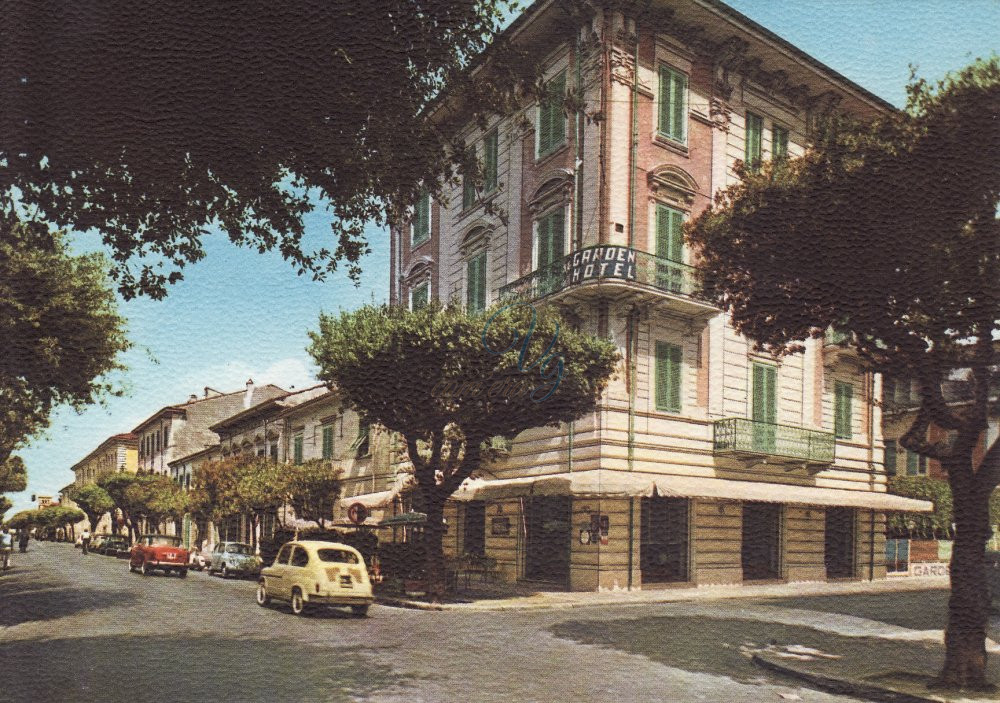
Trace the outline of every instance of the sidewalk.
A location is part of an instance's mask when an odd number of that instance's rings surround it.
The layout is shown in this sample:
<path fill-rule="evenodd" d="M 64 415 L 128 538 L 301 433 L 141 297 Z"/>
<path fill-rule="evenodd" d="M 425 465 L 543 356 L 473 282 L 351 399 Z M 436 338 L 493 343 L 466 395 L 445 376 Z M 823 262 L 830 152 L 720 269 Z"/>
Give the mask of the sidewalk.
<path fill-rule="evenodd" d="M 664 588 L 631 591 L 623 590 L 590 592 L 534 591 L 516 587 L 502 587 L 460 592 L 455 600 L 433 605 L 421 599 L 376 594 L 376 601 L 390 606 L 426 610 L 492 611 L 540 609 L 559 609 L 604 606 L 634 605 L 727 599 L 774 598 L 820 595 L 872 594 L 949 588 L 949 577 L 930 576 L 885 579 L 875 581 L 823 582 L 804 582 L 758 585 L 711 585 L 683 588 Z"/>

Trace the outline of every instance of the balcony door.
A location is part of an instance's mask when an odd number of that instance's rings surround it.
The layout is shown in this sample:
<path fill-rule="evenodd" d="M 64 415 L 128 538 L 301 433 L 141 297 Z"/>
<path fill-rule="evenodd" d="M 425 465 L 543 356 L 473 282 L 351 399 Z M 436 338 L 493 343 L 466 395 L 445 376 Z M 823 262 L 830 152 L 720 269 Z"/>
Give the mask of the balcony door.
<path fill-rule="evenodd" d="M 658 203 L 656 209 L 656 286 L 677 293 L 683 292 L 684 273 L 683 258 L 683 230 L 684 214 L 680 211 Z"/>
<path fill-rule="evenodd" d="M 536 269 L 538 276 L 539 295 L 544 295 L 557 291 L 562 287 L 564 279 L 563 261 L 565 256 L 565 212 L 563 207 L 559 207 L 539 219 L 536 224 Z"/>
<path fill-rule="evenodd" d="M 753 441 L 754 451 L 765 454 L 774 454 L 776 446 L 776 368 L 765 364 L 753 363 L 752 401 Z"/>

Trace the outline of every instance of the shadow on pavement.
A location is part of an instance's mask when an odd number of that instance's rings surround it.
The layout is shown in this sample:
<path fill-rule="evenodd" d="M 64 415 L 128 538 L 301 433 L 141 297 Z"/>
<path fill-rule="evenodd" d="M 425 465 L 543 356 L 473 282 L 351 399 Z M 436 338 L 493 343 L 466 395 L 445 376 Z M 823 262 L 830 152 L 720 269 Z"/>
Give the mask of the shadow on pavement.
<path fill-rule="evenodd" d="M 55 700 L 109 703 L 150 699 L 185 701 L 351 701 L 402 684 L 402 678 L 393 675 L 388 667 L 372 663 L 361 650 L 330 650 L 278 640 L 245 640 L 208 637 L 136 637 L 106 636 L 87 638 L 13 642 L 2 645 L 4 669 L 0 701 L 42 701 Z"/>
<path fill-rule="evenodd" d="M 109 591 L 67 586 L 35 581 L 29 582 L 0 582 L 0 626 L 11 626 L 27 622 L 51 620 L 90 611 L 128 605 L 136 600 L 135 595 L 124 591 Z"/>
<path fill-rule="evenodd" d="M 800 683 L 756 667 L 750 659 L 754 651 L 772 645 L 799 645 L 827 652 L 851 651 L 866 659 L 880 661 L 885 651 L 886 641 L 874 638 L 846 637 L 805 627 L 750 620 L 708 618 L 704 617 L 652 617 L 609 621 L 566 621 L 550 628 L 556 636 L 581 643 L 607 647 L 645 657 L 663 665 L 693 672 L 723 676 L 741 683 L 758 683 L 776 679 L 797 687 Z M 935 646 L 920 642 L 906 643 L 903 647 L 933 650 Z"/>

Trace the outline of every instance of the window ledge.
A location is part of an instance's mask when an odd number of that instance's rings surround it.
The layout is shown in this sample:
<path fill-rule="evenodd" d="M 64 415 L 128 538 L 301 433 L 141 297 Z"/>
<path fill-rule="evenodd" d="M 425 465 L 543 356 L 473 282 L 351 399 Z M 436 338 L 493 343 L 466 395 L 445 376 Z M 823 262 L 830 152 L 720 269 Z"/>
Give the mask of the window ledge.
<path fill-rule="evenodd" d="M 687 146 L 660 133 L 656 132 L 653 139 L 653 143 L 659 146 L 689 158 L 689 150 Z"/>

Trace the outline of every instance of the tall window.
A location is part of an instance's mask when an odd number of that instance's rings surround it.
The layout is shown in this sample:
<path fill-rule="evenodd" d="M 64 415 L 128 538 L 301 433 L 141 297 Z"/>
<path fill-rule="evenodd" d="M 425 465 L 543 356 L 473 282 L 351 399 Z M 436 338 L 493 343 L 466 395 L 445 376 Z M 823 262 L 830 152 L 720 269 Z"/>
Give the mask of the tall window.
<path fill-rule="evenodd" d="M 847 382 L 836 381 L 834 385 L 835 395 L 835 416 L 834 420 L 835 428 L 835 437 L 842 439 L 850 439 L 852 436 L 852 414 L 853 386 Z"/>
<path fill-rule="evenodd" d="M 772 159 L 777 160 L 787 159 L 788 154 L 788 149 L 789 133 L 787 129 L 778 125 L 774 125 L 772 129 Z"/>
<path fill-rule="evenodd" d="M 471 175 L 463 175 L 462 202 L 462 211 L 467 210 L 475 204 L 477 196 L 474 179 Z"/>
<path fill-rule="evenodd" d="M 907 458 L 906 474 L 910 476 L 927 475 L 927 457 L 910 450 L 906 450 L 906 460 Z"/>
<path fill-rule="evenodd" d="M 430 195 L 429 191 L 425 187 L 421 190 L 414 208 L 413 219 L 411 225 L 411 242 L 412 246 L 417 246 L 428 240 L 430 235 L 430 214 L 431 210 Z"/>
<path fill-rule="evenodd" d="M 303 463 L 303 454 L 304 438 L 301 432 L 293 436 L 293 462 L 295 465 L 299 465 Z"/>
<path fill-rule="evenodd" d="M 887 476 L 895 476 L 897 472 L 897 459 L 898 449 L 896 440 L 885 440 L 885 450 L 884 463 Z"/>
<path fill-rule="evenodd" d="M 428 305 L 430 300 L 429 295 L 430 284 L 428 280 L 411 289 L 411 310 L 417 310 Z"/>
<path fill-rule="evenodd" d="M 746 112 L 746 119 L 745 162 L 750 169 L 755 169 L 759 166 L 762 156 L 762 143 L 763 121 L 762 117 L 751 112 Z"/>
<path fill-rule="evenodd" d="M 487 134 L 484 139 L 484 194 L 489 194 L 496 190 L 498 186 L 498 130 L 494 129 Z"/>
<path fill-rule="evenodd" d="M 467 263 L 467 308 L 470 313 L 477 314 L 485 310 L 486 298 L 486 252 L 484 251 L 472 257 Z"/>
<path fill-rule="evenodd" d="M 681 393 L 682 351 L 680 346 L 658 341 L 655 346 L 655 406 L 658 411 L 675 412 L 681 412 Z"/>
<path fill-rule="evenodd" d="M 659 98 L 658 133 L 662 136 L 680 143 L 686 143 L 686 128 L 688 80 L 686 75 L 675 70 L 664 66 L 660 68 L 659 77 Z"/>
<path fill-rule="evenodd" d="M 657 204 L 655 216 L 656 235 L 655 244 L 655 253 L 658 258 L 656 268 L 657 286 L 676 292 L 682 292 L 685 273 L 683 267 L 676 265 L 683 262 L 683 230 L 684 214 L 680 211 L 662 204 Z"/>
<path fill-rule="evenodd" d="M 325 460 L 329 460 L 333 458 L 334 442 L 334 430 L 332 425 L 327 425 L 322 427 L 322 458 Z"/>
<path fill-rule="evenodd" d="M 536 257 L 537 265 L 536 269 L 539 273 L 539 294 L 544 295 L 560 289 L 564 280 L 562 263 L 565 252 L 565 214 L 563 208 L 559 207 L 537 221 L 536 230 Z"/>
<path fill-rule="evenodd" d="M 554 151 L 565 143 L 566 135 L 566 119 L 563 109 L 566 84 L 566 72 L 562 72 L 548 82 L 545 95 L 538 106 L 537 143 L 537 157 L 540 158 Z"/>

